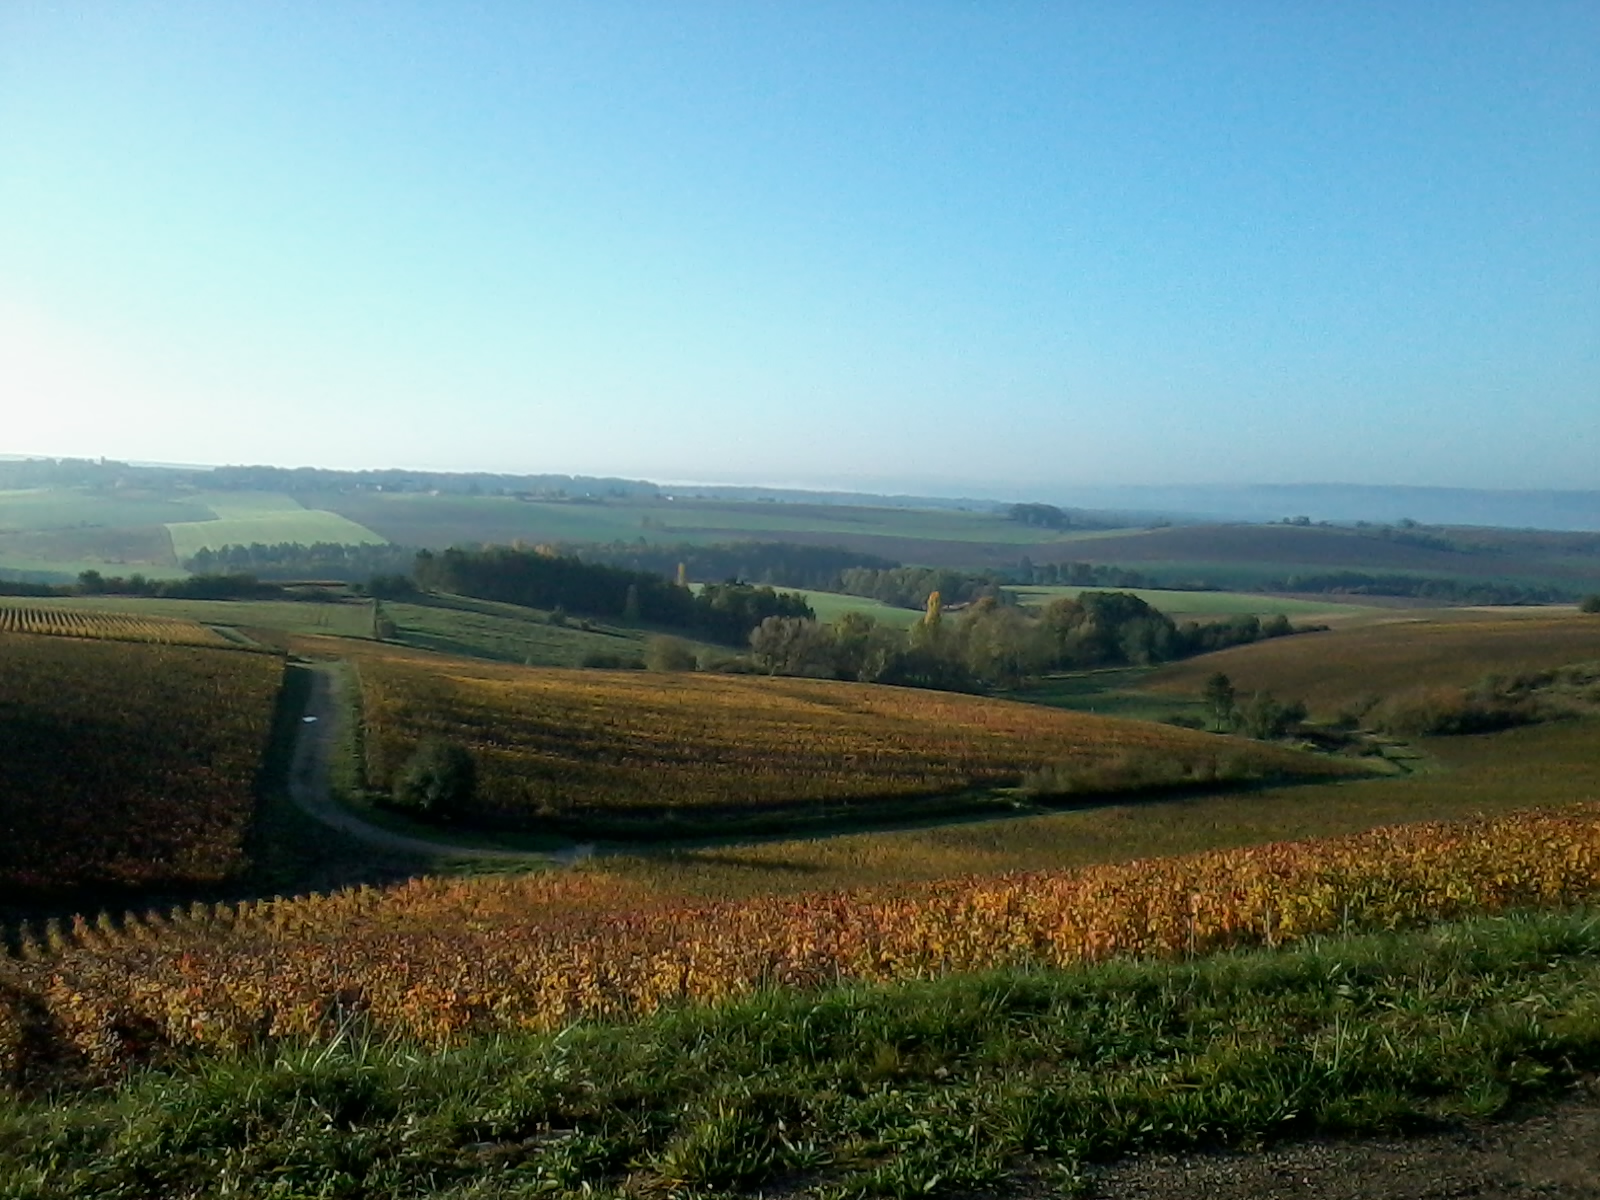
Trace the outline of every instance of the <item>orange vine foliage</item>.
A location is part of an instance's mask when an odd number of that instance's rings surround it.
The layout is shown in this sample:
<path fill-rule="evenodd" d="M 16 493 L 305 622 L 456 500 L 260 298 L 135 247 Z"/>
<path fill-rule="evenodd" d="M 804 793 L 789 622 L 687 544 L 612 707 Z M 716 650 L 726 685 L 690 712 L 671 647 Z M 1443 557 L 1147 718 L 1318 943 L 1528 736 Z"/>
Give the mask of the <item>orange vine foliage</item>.
<path fill-rule="evenodd" d="M 87 884 L 137 885 L 220 881 L 244 865 L 243 839 L 253 813 L 255 779 L 266 745 L 285 664 L 278 657 L 239 651 L 0 633 L 0 810 L 5 818 L 0 841 L 0 886 L 56 888 Z"/>
<path fill-rule="evenodd" d="M 947 793 L 981 785 L 1015 784 L 1028 769 L 1057 762 L 1092 767 L 1140 756 L 1183 767 L 1199 780 L 1225 774 L 1336 776 L 1353 772 L 1349 764 L 1288 749 L 1155 724 L 1123 721 L 1008 701 L 942 692 L 806 679 L 523 668 L 360 647 L 350 651 L 362 681 L 370 781 L 383 788 L 420 739 L 435 735 L 470 746 L 479 762 L 481 809 L 511 819 L 538 813 L 679 808 L 768 808 L 796 803 Z"/>
<path fill-rule="evenodd" d="M 628 1018 L 683 1001 L 715 1001 L 770 986 L 813 987 L 844 979 L 887 980 L 1023 964 L 1062 966 L 1125 955 L 1174 957 L 1352 929 L 1390 928 L 1507 909 L 1600 902 L 1600 803 L 1488 820 L 1391 827 L 1339 839 L 1272 845 L 1060 872 L 960 878 L 922 885 L 691 905 L 596 870 L 494 880 L 422 880 L 385 891 L 366 889 L 132 922 L 115 934 L 84 927 L 57 952 L 0 964 L 0 1057 L 22 1062 L 25 998 L 47 1011 L 71 1050 L 106 1072 L 163 1045 L 227 1048 L 265 1036 L 321 1036 L 354 1018 L 378 1030 L 442 1044 L 479 1030 L 552 1028 L 583 1018 Z"/>

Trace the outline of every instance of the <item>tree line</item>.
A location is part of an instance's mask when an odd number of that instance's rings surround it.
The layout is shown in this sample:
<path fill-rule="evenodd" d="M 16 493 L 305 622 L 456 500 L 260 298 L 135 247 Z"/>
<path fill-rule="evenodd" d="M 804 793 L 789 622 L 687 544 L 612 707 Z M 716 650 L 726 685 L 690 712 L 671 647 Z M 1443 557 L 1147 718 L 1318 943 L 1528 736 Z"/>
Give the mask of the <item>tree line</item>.
<path fill-rule="evenodd" d="M 251 574 L 261 579 L 334 581 L 352 583 L 363 581 L 375 575 L 408 574 L 414 563 L 416 549 L 390 544 L 355 544 L 320 542 L 308 545 L 294 542 L 258 543 L 230 544 L 216 549 L 204 548 L 183 561 L 184 568 L 197 574 Z"/>
<path fill-rule="evenodd" d="M 906 631 L 885 625 L 862 613 L 850 613 L 829 625 L 806 619 L 775 617 L 763 620 L 750 636 L 750 656 L 754 666 L 773 674 L 801 675 L 969 691 L 1016 687 L 1033 678 L 1057 671 L 1160 663 L 1244 643 L 1301 632 L 1280 614 L 1265 621 L 1248 614 L 1213 623 L 1176 623 L 1138 597 L 1124 592 L 1084 592 L 1075 599 L 1063 597 L 1036 611 L 983 598 L 959 611 L 946 612 L 937 592 L 930 599 L 923 619 Z"/>
<path fill-rule="evenodd" d="M 96 570 L 84 570 L 73 584 L 48 584 L 0 580 L 0 594 L 36 597 L 65 597 L 79 595 L 115 595 L 185 599 L 233 599 L 294 598 L 294 594 L 276 584 L 264 582 L 249 574 L 206 574 L 177 579 L 154 579 L 137 572 L 127 576 L 107 576 Z"/>
<path fill-rule="evenodd" d="M 852 568 L 888 569 L 900 566 L 896 561 L 840 547 L 778 541 L 745 541 L 698 545 L 688 543 L 668 544 L 620 541 L 609 543 L 559 543 L 555 548 L 558 553 L 576 556 L 584 561 L 652 573 L 676 579 L 681 568 L 686 579 L 695 581 L 736 580 L 779 587 L 837 591 L 842 571 Z"/>
<path fill-rule="evenodd" d="M 1320 573 L 1294 574 L 1265 582 L 1262 591 L 1416 597 L 1449 603 L 1472 604 L 1546 604 L 1575 599 L 1573 590 L 1547 586 L 1530 586 L 1501 581 L 1460 579 L 1398 574 L 1374 574 L 1350 570 Z"/>
<path fill-rule="evenodd" d="M 810 620 L 816 615 L 801 595 L 738 582 L 702 585 L 697 591 L 653 573 L 585 562 L 575 556 L 502 545 L 474 549 L 454 547 L 437 554 L 424 550 L 415 555 L 413 577 L 417 587 L 521 605 L 693 631 L 716 641 L 741 642 L 767 618 Z"/>

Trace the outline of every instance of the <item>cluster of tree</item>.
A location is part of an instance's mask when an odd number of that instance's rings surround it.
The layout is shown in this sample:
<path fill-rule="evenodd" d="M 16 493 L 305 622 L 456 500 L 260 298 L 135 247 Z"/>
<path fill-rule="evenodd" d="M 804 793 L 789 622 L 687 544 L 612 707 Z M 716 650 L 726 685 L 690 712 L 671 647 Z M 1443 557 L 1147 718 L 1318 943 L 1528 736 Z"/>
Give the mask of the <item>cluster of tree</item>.
<path fill-rule="evenodd" d="M 907 632 L 886 626 L 861 613 L 850 613 L 830 625 L 793 618 L 765 619 L 750 635 L 751 658 L 759 668 L 774 674 L 806 675 L 957 690 L 1015 687 L 1033 677 L 1060 670 L 1151 664 L 1297 631 L 1281 615 L 1264 622 L 1250 616 L 1212 624 L 1187 623 L 1181 627 L 1134 595 L 1118 592 L 1085 592 L 1076 599 L 1061 598 L 1037 613 L 984 598 L 958 613 L 945 613 L 936 594 L 925 617 Z"/>
<path fill-rule="evenodd" d="M 0 579 L 0 595 L 31 597 L 47 597 L 74 594 L 75 589 L 69 586 L 51 584 L 18 579 Z"/>
<path fill-rule="evenodd" d="M 802 595 L 790 592 L 777 592 L 773 588 L 732 581 L 720 584 L 704 584 L 694 595 L 694 612 L 690 626 L 713 639 L 740 644 L 767 619 L 815 620 L 815 613 Z"/>
<path fill-rule="evenodd" d="M 480 472 L 458 473 L 390 469 L 354 471 L 314 468 L 287 468 L 251 465 L 208 468 L 140 466 L 108 459 L 41 458 L 0 461 L 0 489 L 52 486 L 139 486 L 157 488 L 193 488 L 211 491 L 248 490 L 295 493 L 353 491 L 510 495 L 540 498 L 655 496 L 659 486 L 648 481 L 557 474 L 519 475 Z"/>
<path fill-rule="evenodd" d="M 1300 701 L 1282 702 L 1267 691 L 1257 692 L 1242 702 L 1227 674 L 1219 672 L 1208 678 L 1203 696 L 1217 731 L 1236 733 L 1262 740 L 1281 738 L 1305 721 L 1307 714 L 1306 706 Z"/>
<path fill-rule="evenodd" d="M 1355 525 L 1359 535 L 1419 548 L 1455 553 L 1479 553 L 1487 551 L 1489 547 L 1459 540 L 1446 535 L 1441 529 L 1430 530 L 1411 518 L 1403 518 L 1394 524 L 1375 524 L 1358 520 Z"/>
<path fill-rule="evenodd" d="M 783 542 L 748 541 L 700 546 L 684 543 L 675 545 L 653 544 L 641 541 L 603 544 L 561 544 L 557 550 L 591 562 L 653 573 L 676 579 L 680 565 L 687 580 L 696 581 L 735 579 L 778 587 L 838 591 L 841 572 L 851 568 L 891 569 L 899 565 L 892 560 L 839 547 Z"/>
<path fill-rule="evenodd" d="M 1003 601 L 999 578 L 991 574 L 958 571 L 953 569 L 900 566 L 888 568 L 854 567 L 840 571 L 836 587 L 830 590 L 877 600 L 893 606 L 914 609 L 922 608 L 930 594 L 937 592 L 946 605 L 971 603 L 986 598 Z"/>
<path fill-rule="evenodd" d="M 1067 513 L 1057 506 L 1041 503 L 1019 503 L 1011 505 L 1007 511 L 1008 519 L 1032 526 L 1054 529 L 1063 529 L 1070 527 L 1071 519 Z"/>
<path fill-rule="evenodd" d="M 1592 614 L 1600 614 L 1600 593 L 1596 593 L 1585 596 L 1579 601 L 1579 608 L 1581 612 Z"/>
<path fill-rule="evenodd" d="M 1532 586 L 1492 580 L 1469 580 L 1398 574 L 1373 574 L 1357 571 L 1344 570 L 1317 574 L 1294 574 L 1264 583 L 1263 590 L 1271 592 L 1334 593 L 1343 594 L 1417 597 L 1448 603 L 1479 604 L 1544 604 L 1573 599 L 1571 591 L 1547 586 Z"/>
<path fill-rule="evenodd" d="M 473 549 L 455 547 L 436 553 L 424 549 L 414 556 L 413 577 L 420 588 L 524 605 L 671 626 L 690 625 L 694 598 L 687 588 L 679 587 L 657 574 L 586 563 L 574 556 L 502 546 Z"/>
<path fill-rule="evenodd" d="M 108 459 L 38 458 L 36 459 L 0 460 L 0 489 L 23 489 L 43 487 L 98 486 L 114 485 L 131 472 L 139 470 L 124 463 Z"/>
<path fill-rule="evenodd" d="M 353 544 L 320 542 L 309 545 L 291 542 L 267 544 L 257 542 L 248 545 L 230 544 L 217 549 L 204 548 L 183 562 L 185 569 L 199 574 L 247 573 L 263 579 L 296 580 L 363 581 L 375 575 L 403 574 L 410 570 L 416 553 L 414 549 L 390 544 Z"/>
<path fill-rule="evenodd" d="M 711 639 L 739 643 L 766 618 L 813 619 L 814 613 L 802 596 L 736 582 L 705 585 L 696 592 L 653 573 L 585 562 L 575 556 L 509 547 L 487 547 L 476 549 L 452 548 L 437 554 L 423 550 L 415 556 L 414 579 L 418 587 L 539 608 L 691 630 Z"/>
<path fill-rule="evenodd" d="M 79 574 L 77 585 L 58 588 L 56 594 L 98 595 L 103 594 L 188 599 L 254 599 L 280 597 L 287 593 L 279 585 L 263 582 L 250 574 L 206 574 L 167 580 L 150 579 L 138 573 L 126 577 L 106 576 L 95 570 L 87 570 Z"/>
<path fill-rule="evenodd" d="M 1159 588 L 1169 586 L 1148 575 L 1135 570 L 1111 565 L 1082 562 L 1035 563 L 1025 555 L 1015 568 L 1007 569 L 1000 577 L 1003 582 L 1027 586 L 1072 586 L 1125 589 L 1130 588 Z M 1192 587 L 1186 590 L 1215 590 Z"/>

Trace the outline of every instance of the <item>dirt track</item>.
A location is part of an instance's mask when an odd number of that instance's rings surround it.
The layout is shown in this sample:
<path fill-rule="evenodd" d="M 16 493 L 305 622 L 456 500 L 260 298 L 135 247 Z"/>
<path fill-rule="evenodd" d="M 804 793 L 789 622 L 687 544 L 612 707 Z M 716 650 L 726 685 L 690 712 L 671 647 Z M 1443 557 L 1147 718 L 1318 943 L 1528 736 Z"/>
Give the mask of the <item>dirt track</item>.
<path fill-rule="evenodd" d="M 578 846 L 569 851 L 545 852 L 466 846 L 400 834 L 369 823 L 334 799 L 329 783 L 330 762 L 343 712 L 332 671 L 327 666 L 306 666 L 311 681 L 305 708 L 301 716 L 291 762 L 288 792 L 294 803 L 316 820 L 374 848 L 388 852 L 432 858 L 487 859 L 536 863 L 568 864 L 591 853 L 592 847 Z"/>
<path fill-rule="evenodd" d="M 1286 1146 L 1255 1154 L 1219 1154 L 1147 1157 L 1097 1170 L 1086 1195 L 1104 1200 L 1288 1200 L 1448 1200 L 1467 1197 L 1486 1200 L 1600 1200 L 1600 1091 L 1592 1084 L 1549 1109 L 1514 1120 L 1481 1124 L 1458 1132 L 1366 1141 L 1319 1141 Z"/>

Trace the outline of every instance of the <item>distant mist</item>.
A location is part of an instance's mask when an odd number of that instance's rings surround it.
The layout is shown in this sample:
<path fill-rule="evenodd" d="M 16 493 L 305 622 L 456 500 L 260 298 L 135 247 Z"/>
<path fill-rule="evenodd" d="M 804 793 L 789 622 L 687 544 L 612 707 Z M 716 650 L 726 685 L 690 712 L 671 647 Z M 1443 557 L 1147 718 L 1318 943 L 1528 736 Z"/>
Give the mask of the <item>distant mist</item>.
<path fill-rule="evenodd" d="M 1572 531 L 1600 531 L 1600 491 L 1545 491 L 1323 484 L 1297 485 L 1241 485 L 1052 487 L 1038 499 L 1074 507 L 1160 513 L 1176 517 L 1255 521 L 1267 521 L 1304 515 L 1314 520 L 1392 522 L 1407 518 L 1426 524 L 1468 525 Z"/>

